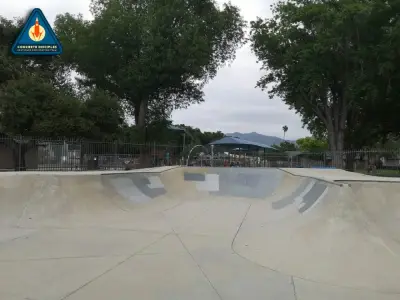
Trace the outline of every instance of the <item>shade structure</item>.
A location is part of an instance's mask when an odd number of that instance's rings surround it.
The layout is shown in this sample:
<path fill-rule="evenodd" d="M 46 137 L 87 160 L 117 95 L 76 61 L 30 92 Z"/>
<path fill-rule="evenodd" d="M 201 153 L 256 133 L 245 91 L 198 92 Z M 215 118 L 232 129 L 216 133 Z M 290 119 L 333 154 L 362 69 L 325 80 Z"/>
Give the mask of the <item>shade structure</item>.
<path fill-rule="evenodd" d="M 216 141 L 211 142 L 209 145 L 220 146 L 232 147 L 236 148 L 240 148 L 255 149 L 253 150 L 260 149 L 267 149 L 275 151 L 277 150 L 267 145 L 251 141 L 250 141 L 236 137 L 227 136 L 223 138 Z"/>

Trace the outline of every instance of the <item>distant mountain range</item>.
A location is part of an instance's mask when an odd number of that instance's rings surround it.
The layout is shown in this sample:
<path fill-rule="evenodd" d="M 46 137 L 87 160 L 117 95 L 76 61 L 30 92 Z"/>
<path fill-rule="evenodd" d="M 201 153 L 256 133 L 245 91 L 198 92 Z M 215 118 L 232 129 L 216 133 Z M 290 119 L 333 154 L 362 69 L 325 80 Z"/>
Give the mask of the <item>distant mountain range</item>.
<path fill-rule="evenodd" d="M 243 133 L 235 132 L 233 133 L 228 133 L 224 135 L 229 136 L 236 137 L 242 139 L 243 139 L 254 142 L 263 144 L 268 146 L 275 145 L 279 145 L 282 141 L 283 143 L 284 139 L 274 136 L 270 136 L 264 135 L 254 132 L 248 133 Z M 288 141 L 291 142 L 296 142 L 294 141 Z"/>

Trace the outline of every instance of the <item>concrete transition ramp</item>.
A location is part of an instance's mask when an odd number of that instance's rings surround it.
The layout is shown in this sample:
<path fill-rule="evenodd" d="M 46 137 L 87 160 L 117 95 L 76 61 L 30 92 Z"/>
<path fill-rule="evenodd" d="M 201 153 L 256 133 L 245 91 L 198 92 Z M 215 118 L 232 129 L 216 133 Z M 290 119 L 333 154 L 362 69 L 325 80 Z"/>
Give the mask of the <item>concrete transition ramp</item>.
<path fill-rule="evenodd" d="M 382 178 L 363 176 L 337 170 L 217 168 L 175 168 L 165 167 L 120 173 L 116 172 L 36 173 L 0 173 L 0 299 L 9 300 L 130 300 L 134 299 L 153 300 L 209 300 L 275 299 L 290 300 L 376 300 L 400 300 L 400 181 L 393 179 L 389 182 L 382 182 Z"/>

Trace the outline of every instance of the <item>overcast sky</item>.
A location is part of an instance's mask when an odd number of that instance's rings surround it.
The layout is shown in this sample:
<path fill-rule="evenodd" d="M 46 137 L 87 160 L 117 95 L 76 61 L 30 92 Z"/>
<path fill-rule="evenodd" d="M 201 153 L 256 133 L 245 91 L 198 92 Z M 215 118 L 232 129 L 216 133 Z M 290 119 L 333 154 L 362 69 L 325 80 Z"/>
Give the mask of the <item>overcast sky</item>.
<path fill-rule="evenodd" d="M 256 63 L 256 58 L 247 45 L 238 51 L 236 60 L 230 65 L 220 70 L 216 78 L 205 87 L 205 102 L 199 105 L 194 105 L 185 110 L 175 111 L 172 116 L 175 123 L 182 123 L 199 128 L 203 131 L 213 131 L 220 130 L 225 133 L 238 131 L 243 133 L 252 132 L 282 137 L 282 126 L 287 125 L 289 129 L 285 138 L 295 139 L 309 135 L 308 131 L 302 128 L 302 124 L 299 117 L 278 99 L 270 99 L 265 93 L 255 87 L 257 81 L 262 75 L 260 65 Z M 85 18 L 91 18 L 89 11 L 90 0 L 16 0 L 6 1 L 0 0 L 0 14 L 8 18 L 27 15 L 31 9 L 36 7 L 41 9 L 50 23 L 52 24 L 57 14 L 68 12 L 75 14 L 83 14 Z M 245 19 L 249 21 L 254 19 L 258 16 L 263 17 L 271 16 L 270 7 L 274 0 L 230 0 L 233 4 L 239 6 Z M 226 1 L 217 0 L 222 3 Z"/>

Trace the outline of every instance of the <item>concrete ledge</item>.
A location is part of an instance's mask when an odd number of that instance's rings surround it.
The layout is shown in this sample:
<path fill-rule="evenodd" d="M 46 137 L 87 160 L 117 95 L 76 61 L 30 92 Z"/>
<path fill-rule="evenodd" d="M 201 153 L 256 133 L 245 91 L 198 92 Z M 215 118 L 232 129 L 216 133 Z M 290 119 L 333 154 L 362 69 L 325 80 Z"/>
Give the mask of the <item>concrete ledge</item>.
<path fill-rule="evenodd" d="M 164 166 L 166 167 L 161 167 L 147 168 L 130 170 L 124 171 L 126 170 L 106 171 L 20 171 L 4 172 L 0 172 L 0 177 L 19 176 L 40 175 L 44 176 L 48 175 L 67 176 L 76 176 L 83 175 L 81 176 L 94 175 L 106 175 L 119 174 L 142 173 L 162 173 L 169 170 L 173 169 L 180 168 L 180 166 Z"/>
<path fill-rule="evenodd" d="M 289 174 L 293 176 L 299 177 L 312 179 L 324 182 L 330 184 L 338 186 L 343 186 L 343 184 L 339 183 L 334 180 L 330 180 L 325 178 L 321 176 L 313 176 L 311 173 L 310 175 L 306 174 L 300 174 L 294 170 L 296 170 L 297 169 L 284 168 L 280 168 L 278 169 Z M 311 169 L 309 170 L 313 170 L 315 169 Z"/>
<path fill-rule="evenodd" d="M 342 186 L 342 183 L 351 182 L 394 182 L 392 183 L 400 182 L 400 178 L 383 177 L 373 176 L 351 172 L 346 171 L 338 169 L 323 169 L 301 168 L 281 168 L 279 169 L 290 174 L 294 176 L 306 177 L 315 179 L 327 182 L 333 184 L 337 185 Z"/>

